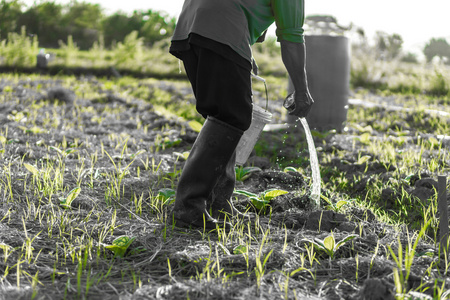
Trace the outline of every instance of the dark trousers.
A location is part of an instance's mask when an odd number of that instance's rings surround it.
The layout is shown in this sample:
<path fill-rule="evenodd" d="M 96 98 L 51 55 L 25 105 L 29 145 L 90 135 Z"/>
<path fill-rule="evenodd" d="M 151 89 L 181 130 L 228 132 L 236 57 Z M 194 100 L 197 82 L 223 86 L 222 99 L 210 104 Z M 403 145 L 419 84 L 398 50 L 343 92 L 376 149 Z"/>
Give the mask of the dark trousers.
<path fill-rule="evenodd" d="M 191 83 L 196 100 L 196 109 L 203 117 L 212 116 L 226 123 L 244 131 L 248 129 L 251 123 L 252 117 L 252 100 L 251 77 L 250 71 L 223 56 L 205 48 L 191 44 L 189 50 L 184 51 L 177 53 L 184 63 L 187 75 Z"/>

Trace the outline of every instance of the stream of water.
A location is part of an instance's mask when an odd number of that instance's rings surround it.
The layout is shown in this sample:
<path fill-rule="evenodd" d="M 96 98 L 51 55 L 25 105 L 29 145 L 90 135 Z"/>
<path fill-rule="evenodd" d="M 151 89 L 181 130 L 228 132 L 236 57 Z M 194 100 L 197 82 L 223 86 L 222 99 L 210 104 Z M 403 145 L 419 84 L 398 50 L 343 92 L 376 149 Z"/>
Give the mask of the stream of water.
<path fill-rule="evenodd" d="M 308 148 L 310 157 L 310 161 L 312 173 L 312 181 L 311 198 L 315 203 L 315 205 L 318 209 L 320 206 L 321 182 L 321 180 L 318 161 L 316 149 L 307 120 L 304 118 L 299 118 L 301 122 L 304 129 L 308 145 Z"/>

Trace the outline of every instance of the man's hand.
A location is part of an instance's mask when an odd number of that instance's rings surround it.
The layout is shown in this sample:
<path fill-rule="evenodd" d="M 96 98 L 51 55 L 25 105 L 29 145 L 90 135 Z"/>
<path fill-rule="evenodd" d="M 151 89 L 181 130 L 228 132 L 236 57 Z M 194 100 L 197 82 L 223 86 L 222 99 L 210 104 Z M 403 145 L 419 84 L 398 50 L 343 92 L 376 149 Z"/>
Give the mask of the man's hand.
<path fill-rule="evenodd" d="M 314 103 L 314 101 L 309 92 L 309 90 L 307 90 L 299 93 L 295 92 L 289 95 L 285 100 L 283 105 L 288 111 L 289 115 L 293 115 L 302 118 L 306 117 L 309 113 Z"/>

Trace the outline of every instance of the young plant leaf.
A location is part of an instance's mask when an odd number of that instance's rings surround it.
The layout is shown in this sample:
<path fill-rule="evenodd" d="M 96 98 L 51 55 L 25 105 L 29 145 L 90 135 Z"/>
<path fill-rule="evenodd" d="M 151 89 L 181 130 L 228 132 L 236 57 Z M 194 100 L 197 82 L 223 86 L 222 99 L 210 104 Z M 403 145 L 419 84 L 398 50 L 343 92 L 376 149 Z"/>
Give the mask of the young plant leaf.
<path fill-rule="evenodd" d="M 233 250 L 233 253 L 236 254 L 246 254 L 248 251 L 248 247 L 244 245 L 240 245 L 236 246 Z"/>
<path fill-rule="evenodd" d="M 289 192 L 284 190 L 272 189 L 273 190 L 268 190 L 263 193 L 263 199 L 269 201 L 276 197 L 280 196 L 281 195 L 288 194 Z"/>
<path fill-rule="evenodd" d="M 180 158 L 185 161 L 187 160 L 190 153 L 190 151 L 186 151 L 181 153 L 179 152 L 173 152 L 173 155 L 179 158 Z"/>
<path fill-rule="evenodd" d="M 249 197 L 249 198 L 252 197 L 258 198 L 258 195 L 257 195 L 253 193 L 242 190 L 235 190 L 234 193 L 239 195 L 243 195 Z"/>
<path fill-rule="evenodd" d="M 342 200 L 338 201 L 335 205 L 335 210 L 338 211 L 344 206 L 348 204 L 350 202 L 345 200 Z"/>
<path fill-rule="evenodd" d="M 329 235 L 323 240 L 323 244 L 325 249 L 324 249 L 331 258 L 333 258 L 335 250 L 335 240 L 333 235 Z"/>
<path fill-rule="evenodd" d="M 34 166 L 27 163 L 25 163 L 23 164 L 26 169 L 31 172 L 34 176 L 38 176 L 39 174 L 39 170 L 35 167 Z"/>
<path fill-rule="evenodd" d="M 112 245 L 108 245 L 105 247 L 115 253 L 116 256 L 123 258 L 128 248 L 131 244 L 136 238 L 136 237 L 120 236 L 113 241 Z"/>
<path fill-rule="evenodd" d="M 244 181 L 250 177 L 252 173 L 260 171 L 263 171 L 258 167 L 235 167 L 236 179 L 236 180 L 240 181 Z"/>
<path fill-rule="evenodd" d="M 250 197 L 250 201 L 251 200 L 253 205 L 254 205 L 256 209 L 260 210 L 265 208 L 269 203 L 269 201 L 261 199 L 257 197 Z"/>
<path fill-rule="evenodd" d="M 63 153 L 60 149 L 53 146 L 50 146 L 49 148 L 57 152 L 62 155 Z"/>
<path fill-rule="evenodd" d="M 132 159 L 140 155 L 141 154 L 145 153 L 147 151 L 144 149 L 142 149 L 133 154 L 131 156 Z"/>
<path fill-rule="evenodd" d="M 67 198 L 62 199 L 60 200 L 60 204 L 63 208 L 67 209 L 71 208 L 71 203 L 74 201 L 81 191 L 81 189 L 80 187 L 76 187 L 70 191 L 67 197 Z"/>
<path fill-rule="evenodd" d="M 2 243 L 0 243 L 0 249 L 3 250 L 4 253 L 9 251 L 13 248 L 12 247 L 6 244 Z"/>
<path fill-rule="evenodd" d="M 363 155 L 365 156 L 360 157 L 356 163 L 357 165 L 361 165 L 366 163 L 367 162 L 371 159 L 371 156 L 367 155 Z"/>
<path fill-rule="evenodd" d="M 163 201 L 164 204 L 167 204 L 171 200 L 175 198 L 176 192 L 175 190 L 168 188 L 164 188 L 159 190 L 157 195 L 157 199 Z"/>
<path fill-rule="evenodd" d="M 203 126 L 202 124 L 197 121 L 193 120 L 188 123 L 188 124 L 191 128 L 193 130 L 196 132 L 200 132 Z"/>
<path fill-rule="evenodd" d="M 297 169 L 293 167 L 289 166 L 289 167 L 284 168 L 284 171 L 285 173 L 290 172 L 298 172 L 298 169 Z"/>
<path fill-rule="evenodd" d="M 352 234 L 347 236 L 337 243 L 335 247 L 335 251 L 337 251 L 342 245 L 348 241 L 349 241 L 359 236 L 355 234 Z"/>

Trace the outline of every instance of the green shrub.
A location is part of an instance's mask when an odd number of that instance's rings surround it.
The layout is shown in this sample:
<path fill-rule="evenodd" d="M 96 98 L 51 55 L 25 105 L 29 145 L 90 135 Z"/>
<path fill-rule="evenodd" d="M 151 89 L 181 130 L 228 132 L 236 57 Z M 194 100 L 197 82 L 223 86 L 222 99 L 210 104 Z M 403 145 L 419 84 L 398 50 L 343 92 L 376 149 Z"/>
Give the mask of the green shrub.
<path fill-rule="evenodd" d="M 26 33 L 26 28 L 22 27 L 20 35 L 14 32 L 8 33 L 8 37 L 7 40 L 2 40 L 0 43 L 0 60 L 4 65 L 21 67 L 30 66 L 34 66 L 36 63 L 36 56 L 38 53 L 39 46 L 37 37 L 35 36 L 32 38 L 28 37 Z"/>
<path fill-rule="evenodd" d="M 435 73 L 433 77 L 431 78 L 430 83 L 429 93 L 436 96 L 441 96 L 448 95 L 450 92 L 449 79 L 444 76 L 440 71 L 436 70 L 435 69 Z"/>

